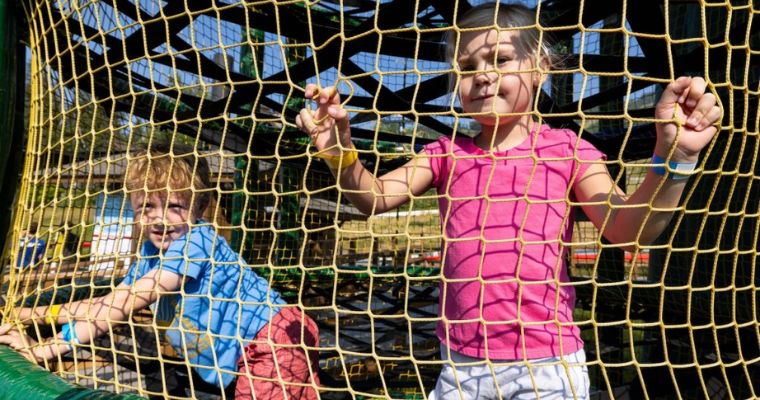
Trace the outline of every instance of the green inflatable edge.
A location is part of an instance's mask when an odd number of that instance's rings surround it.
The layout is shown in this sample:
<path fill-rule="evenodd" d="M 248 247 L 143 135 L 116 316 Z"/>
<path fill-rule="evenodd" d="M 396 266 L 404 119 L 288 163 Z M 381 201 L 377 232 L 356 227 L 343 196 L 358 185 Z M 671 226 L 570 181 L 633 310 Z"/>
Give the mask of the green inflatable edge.
<path fill-rule="evenodd" d="M 134 400 L 146 398 L 133 394 L 117 394 L 104 391 L 85 388 L 68 382 L 26 359 L 8 346 L 0 345 L 0 400 L 116 400 Z"/>

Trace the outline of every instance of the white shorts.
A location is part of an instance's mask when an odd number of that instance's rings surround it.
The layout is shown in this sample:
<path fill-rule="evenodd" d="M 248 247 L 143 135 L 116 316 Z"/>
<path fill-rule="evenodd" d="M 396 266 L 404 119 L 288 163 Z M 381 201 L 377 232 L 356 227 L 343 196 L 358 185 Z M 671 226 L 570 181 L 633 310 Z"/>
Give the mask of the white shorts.
<path fill-rule="evenodd" d="M 450 361 L 444 365 L 434 389 L 429 395 L 428 400 L 512 399 L 516 400 L 533 399 L 580 399 L 585 400 L 589 398 L 589 380 L 584 349 L 563 357 L 553 357 L 523 361 L 488 361 L 471 357 L 452 351 L 442 345 L 441 352 L 442 359 Z"/>

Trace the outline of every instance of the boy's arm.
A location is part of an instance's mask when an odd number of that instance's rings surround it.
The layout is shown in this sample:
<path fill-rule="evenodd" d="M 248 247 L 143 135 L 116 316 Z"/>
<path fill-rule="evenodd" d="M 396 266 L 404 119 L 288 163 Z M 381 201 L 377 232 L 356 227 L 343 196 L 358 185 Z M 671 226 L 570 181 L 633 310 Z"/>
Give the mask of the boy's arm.
<path fill-rule="evenodd" d="M 47 323 L 53 325 L 67 323 L 71 318 L 84 317 L 93 304 L 99 301 L 103 297 L 99 298 L 87 299 L 64 304 L 60 304 L 32 307 L 24 307 L 12 310 L 15 319 L 21 323 L 27 325 Z M 122 287 L 120 285 L 114 290 L 118 290 Z"/>
<path fill-rule="evenodd" d="M 71 322 L 75 323 L 69 326 L 73 331 L 70 335 L 81 343 L 86 343 L 108 331 L 113 321 L 126 321 L 132 313 L 142 309 L 155 302 L 160 294 L 176 291 L 181 287 L 182 276 L 171 272 L 154 269 L 136 281 L 131 286 L 120 285 L 111 293 L 105 296 L 89 300 L 72 303 L 66 306 L 72 306 L 70 315 L 75 315 L 80 318 L 68 318 L 62 313 L 58 318 L 65 324 Z M 25 356 L 36 361 L 51 359 L 70 350 L 61 333 L 57 334 L 58 341 L 49 340 L 38 344 L 23 333 L 17 332 L 13 324 L 0 325 L 0 343 L 8 344 L 18 350 L 29 350 Z"/>
<path fill-rule="evenodd" d="M 12 310 L 15 314 L 15 319 L 25 325 L 39 324 L 44 323 L 55 325 L 67 323 L 73 319 L 83 318 L 89 315 L 91 310 L 95 307 L 112 298 L 115 293 L 121 291 L 128 290 L 131 286 L 122 283 L 115 288 L 114 291 L 105 296 L 77 301 L 69 303 L 32 307 L 24 307 Z"/>
<path fill-rule="evenodd" d="M 16 319 L 24 324 L 41 323 L 63 324 L 75 320 L 87 319 L 96 320 L 126 320 L 130 311 L 136 311 L 144 308 L 153 303 L 157 298 L 157 289 L 164 292 L 177 290 L 181 286 L 182 277 L 176 273 L 154 269 L 146 274 L 131 285 L 121 284 L 110 293 L 104 296 L 65 304 L 16 309 Z"/>
<path fill-rule="evenodd" d="M 640 187 L 628 198 L 616 185 L 603 165 L 593 163 L 575 185 L 574 192 L 587 216 L 610 242 L 631 245 L 652 243 L 665 229 L 680 201 L 687 179 L 673 179 L 657 173 L 651 167 Z M 678 126 L 674 122 L 658 123 L 655 154 L 664 159 L 683 164 L 697 163 L 700 151 L 712 140 L 718 129 L 713 125 L 720 119 L 721 113 L 714 95 L 706 91 L 705 81 L 701 78 L 682 77 L 668 85 L 657 105 L 655 117 L 659 120 L 679 121 Z"/>
<path fill-rule="evenodd" d="M 91 310 L 85 313 L 86 321 L 76 320 L 76 335 L 81 343 L 86 343 L 108 331 L 112 321 L 124 321 L 130 318 L 133 312 L 141 310 L 158 300 L 159 295 L 179 290 L 182 283 L 182 276 L 175 273 L 156 268 L 148 272 L 131 286 L 122 287 L 121 285 L 111 293 L 94 301 Z"/>
<path fill-rule="evenodd" d="M 379 214 L 398 207 L 408 201 L 412 196 L 422 194 L 432 185 L 433 175 L 428 157 L 414 157 L 407 164 L 380 177 L 376 177 L 360 163 L 351 141 L 349 114 L 341 105 L 340 97 L 335 87 L 329 87 L 319 90 L 314 84 L 308 84 L 305 90 L 305 97 L 316 101 L 318 105 L 317 110 L 302 109 L 296 119 L 297 126 L 311 137 L 312 142 L 322 156 L 331 160 L 331 170 L 338 180 L 340 189 L 356 208 L 366 215 Z"/>

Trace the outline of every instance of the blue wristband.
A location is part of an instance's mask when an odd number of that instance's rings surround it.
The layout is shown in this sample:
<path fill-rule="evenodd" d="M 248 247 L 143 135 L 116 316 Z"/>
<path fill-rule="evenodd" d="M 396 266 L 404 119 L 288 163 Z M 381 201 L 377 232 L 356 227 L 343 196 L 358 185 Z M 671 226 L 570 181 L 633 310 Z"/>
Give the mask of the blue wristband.
<path fill-rule="evenodd" d="M 654 164 L 652 171 L 658 175 L 664 176 L 668 179 L 681 180 L 689 179 L 691 176 L 690 172 L 694 171 L 697 167 L 697 163 L 680 163 L 672 161 L 667 162 L 667 167 L 665 160 L 656 154 L 654 154 L 652 158 L 652 164 Z"/>
<path fill-rule="evenodd" d="M 76 325 L 73 321 L 63 325 L 61 329 L 62 339 L 66 342 L 70 344 L 80 344 L 76 331 Z"/>

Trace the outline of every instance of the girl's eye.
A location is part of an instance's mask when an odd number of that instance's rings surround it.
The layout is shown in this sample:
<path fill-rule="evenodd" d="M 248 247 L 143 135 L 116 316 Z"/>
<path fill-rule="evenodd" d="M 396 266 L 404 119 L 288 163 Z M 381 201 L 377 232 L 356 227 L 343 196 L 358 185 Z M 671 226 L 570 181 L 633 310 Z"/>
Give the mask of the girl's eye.
<path fill-rule="evenodd" d="M 474 67 L 472 65 L 466 64 L 460 64 L 459 67 L 460 71 L 467 72 L 469 72 L 474 71 Z"/>
<path fill-rule="evenodd" d="M 511 61 L 511 58 L 504 56 L 497 58 L 497 63 L 499 64 L 503 64 L 508 62 Z"/>

